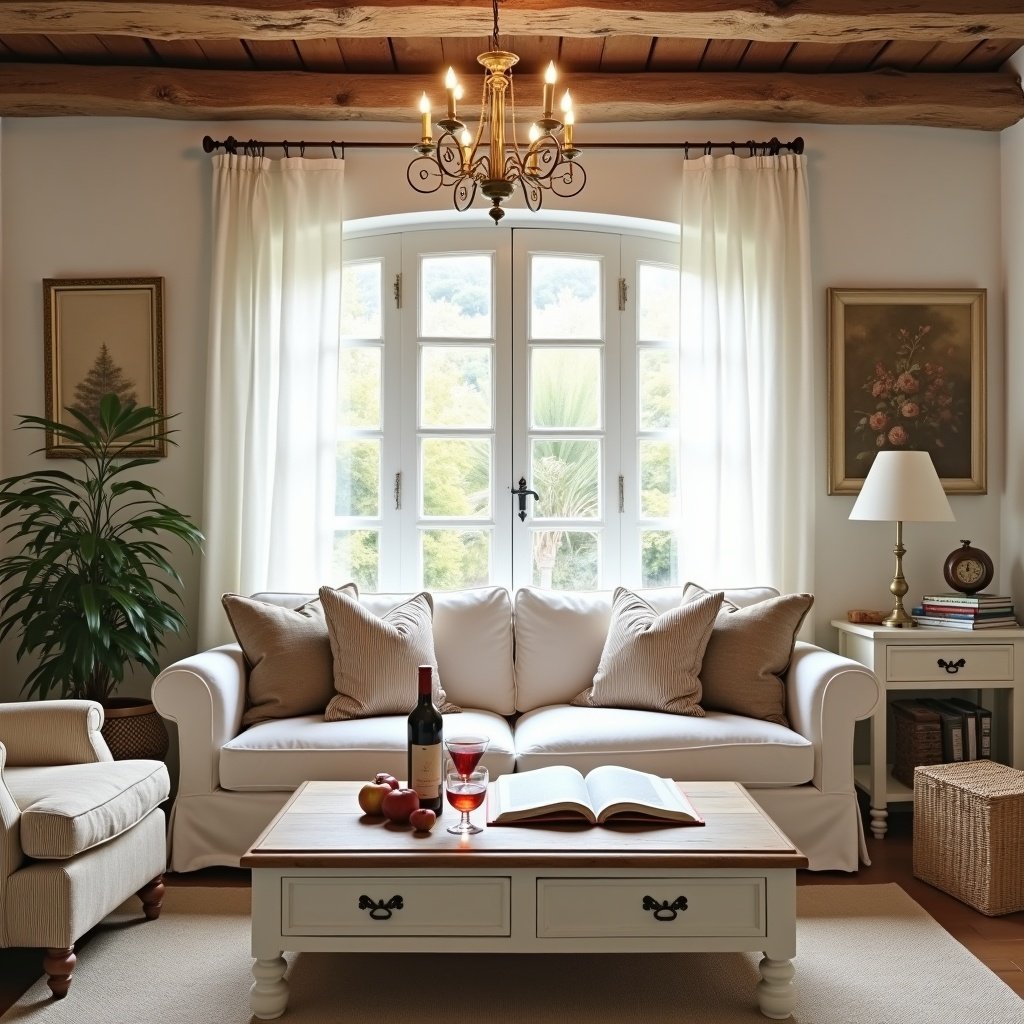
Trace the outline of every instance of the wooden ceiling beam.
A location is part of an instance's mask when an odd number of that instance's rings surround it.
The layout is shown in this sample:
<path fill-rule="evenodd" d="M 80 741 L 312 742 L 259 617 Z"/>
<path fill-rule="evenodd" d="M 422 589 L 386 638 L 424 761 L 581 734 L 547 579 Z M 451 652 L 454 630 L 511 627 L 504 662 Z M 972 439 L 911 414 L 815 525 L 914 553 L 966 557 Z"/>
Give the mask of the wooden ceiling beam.
<path fill-rule="evenodd" d="M 802 41 L 833 44 L 870 40 L 925 40 L 955 42 L 1024 38 L 1024 2 L 1020 0 L 501 0 L 501 33 L 576 37 L 631 36 L 732 39 L 778 42 Z M 139 36 L 154 39 L 290 39 L 344 37 L 420 37 L 489 36 L 492 25 L 491 0 L 370 0 L 330 6 L 319 0 L 127 0 L 8 0 L 0 5 L 0 34 L 99 34 Z"/>
<path fill-rule="evenodd" d="M 817 75 L 786 73 L 710 73 L 573 74 L 572 86 L 580 114 L 576 140 L 585 149 L 587 125 L 602 121 L 747 120 L 800 123 L 917 125 L 999 131 L 1024 118 L 1024 91 L 1013 73 L 920 74 L 883 70 L 864 73 Z M 252 72 L 0 63 L 0 116 L 139 116 L 189 120 L 272 119 L 412 122 L 418 118 L 415 100 L 423 91 L 438 93 L 436 76 L 333 74 L 281 71 Z M 478 111 L 468 102 L 459 109 L 468 122 Z M 532 116 L 525 103 L 520 115 Z"/>

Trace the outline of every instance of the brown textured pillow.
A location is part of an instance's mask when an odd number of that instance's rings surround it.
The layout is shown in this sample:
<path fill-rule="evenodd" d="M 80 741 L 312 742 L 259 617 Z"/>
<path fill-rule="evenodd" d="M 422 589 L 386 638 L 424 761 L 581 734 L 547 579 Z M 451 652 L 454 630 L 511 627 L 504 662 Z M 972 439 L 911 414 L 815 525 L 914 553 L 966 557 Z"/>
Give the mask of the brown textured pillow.
<path fill-rule="evenodd" d="M 703 718 L 699 672 L 705 648 L 722 601 L 722 593 L 707 594 L 659 615 L 647 602 L 627 589 L 620 587 L 614 591 L 611 619 L 602 655 L 592 686 L 573 699 L 572 705 L 651 710 Z"/>
<path fill-rule="evenodd" d="M 813 595 L 802 593 L 773 597 L 742 608 L 726 603 L 719 614 L 705 652 L 700 674 L 703 706 L 789 726 L 786 710 L 786 690 L 782 677 L 788 669 L 797 633 L 813 603 Z M 689 583 L 683 599 L 707 593 L 697 586 Z"/>
<path fill-rule="evenodd" d="M 379 618 L 344 592 L 324 587 L 318 592 L 324 607 L 333 659 L 334 694 L 327 706 L 324 719 L 331 721 L 395 714 L 408 714 L 417 700 L 417 667 L 428 664 L 433 666 L 433 702 L 444 713 L 459 711 L 458 707 L 448 702 L 439 678 L 433 642 L 432 623 L 433 602 L 428 592 L 420 593 Z"/>
<path fill-rule="evenodd" d="M 332 654 L 323 607 L 318 598 L 294 609 L 234 594 L 223 594 L 222 603 L 248 667 L 247 706 L 242 718 L 242 727 L 248 727 L 264 721 L 322 712 L 334 694 Z M 354 582 L 340 589 L 357 599 L 358 591 Z"/>

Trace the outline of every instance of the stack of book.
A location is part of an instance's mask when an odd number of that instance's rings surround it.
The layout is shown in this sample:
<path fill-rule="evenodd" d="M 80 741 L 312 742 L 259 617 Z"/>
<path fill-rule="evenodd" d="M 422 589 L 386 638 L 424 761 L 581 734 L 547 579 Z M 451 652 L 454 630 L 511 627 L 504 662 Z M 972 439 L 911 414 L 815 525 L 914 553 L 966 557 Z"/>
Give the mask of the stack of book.
<path fill-rule="evenodd" d="M 924 596 L 922 604 L 913 609 L 913 615 L 918 624 L 968 630 L 1001 627 L 1014 627 L 1018 625 L 1015 618 L 1013 601 L 1010 597 L 981 593 L 970 595 L 953 593 Z"/>

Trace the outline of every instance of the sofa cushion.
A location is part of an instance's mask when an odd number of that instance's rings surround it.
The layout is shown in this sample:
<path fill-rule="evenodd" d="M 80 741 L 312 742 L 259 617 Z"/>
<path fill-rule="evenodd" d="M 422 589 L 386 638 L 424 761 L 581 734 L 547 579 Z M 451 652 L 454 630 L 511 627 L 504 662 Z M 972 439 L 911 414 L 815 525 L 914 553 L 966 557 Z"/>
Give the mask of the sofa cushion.
<path fill-rule="evenodd" d="M 304 780 L 359 780 L 372 778 L 377 771 L 388 772 L 404 780 L 407 774 L 407 720 L 405 714 L 331 722 L 325 721 L 322 716 L 305 716 L 285 721 L 267 721 L 233 738 L 220 751 L 219 771 L 221 788 L 234 791 L 293 790 Z M 495 775 L 514 771 L 514 748 L 511 728 L 503 717 L 475 709 L 465 709 L 456 718 L 445 717 L 444 729 L 453 736 L 455 731 L 490 736 L 490 744 L 482 762 Z"/>
<path fill-rule="evenodd" d="M 416 702 L 417 667 L 421 665 L 432 665 L 433 702 L 443 713 L 460 710 L 448 702 L 439 678 L 434 651 L 432 627 L 432 599 L 428 593 L 421 593 L 379 617 L 361 605 L 346 591 L 324 587 L 319 590 L 326 617 L 334 664 L 334 687 L 337 692 L 327 705 L 325 720 L 330 721 L 394 714 L 408 714 Z"/>
<path fill-rule="evenodd" d="M 786 726 L 790 725 L 786 713 L 786 688 L 783 678 L 791 660 L 797 632 L 814 602 L 811 594 L 790 594 L 770 598 L 745 608 L 725 604 L 714 625 L 700 672 L 704 706 L 777 723 Z M 708 593 L 696 584 L 687 584 L 683 600 L 699 599 Z"/>
<path fill-rule="evenodd" d="M 573 699 L 572 704 L 582 706 L 642 709 L 703 717 L 699 673 L 704 652 L 722 601 L 722 593 L 708 594 L 659 614 L 643 598 L 622 587 L 615 589 L 608 632 L 593 684 Z"/>
<path fill-rule="evenodd" d="M 509 591 L 498 586 L 433 594 L 433 636 L 438 668 L 448 699 L 457 705 L 487 710 L 510 716 L 515 710 L 515 681 L 513 669 L 512 607 Z M 384 594 L 360 595 L 360 604 L 379 616 L 408 600 L 413 594 Z M 265 601 L 289 607 L 298 606 L 316 595 L 276 592 L 266 592 L 253 596 Z"/>
<path fill-rule="evenodd" d="M 230 624 L 242 650 L 249 671 L 247 683 L 247 706 L 243 714 L 242 725 L 247 727 L 262 721 L 323 711 L 335 693 L 332 655 L 324 609 L 318 597 L 293 608 L 235 594 L 223 594 L 222 603 Z M 358 593 L 355 583 L 340 588 L 356 599 Z"/>
<path fill-rule="evenodd" d="M 576 707 L 561 705 L 525 712 L 516 723 L 515 735 L 517 771 L 523 771 L 555 764 L 568 764 L 584 772 L 608 762 L 680 780 L 734 780 L 751 787 L 800 785 L 812 779 L 814 768 L 814 748 L 811 741 L 791 730 L 777 724 L 708 709 L 703 719 L 647 711 Z"/>
<path fill-rule="evenodd" d="M 42 767 L 4 768 L 4 780 L 21 812 L 20 825 L 21 846 L 27 856 L 37 859 L 67 859 L 116 837 L 134 826 L 169 797 L 170 781 L 165 764 L 157 760 L 140 759 Z"/>
<path fill-rule="evenodd" d="M 523 587 L 514 596 L 516 710 L 525 711 L 551 704 L 567 704 L 585 688 L 591 685 L 599 663 L 611 615 L 612 591 L 566 592 Z M 681 604 L 683 587 L 639 589 L 635 592 L 659 613 Z M 726 599 L 741 607 L 778 594 L 773 588 L 761 587 L 740 589 L 722 587 Z"/>

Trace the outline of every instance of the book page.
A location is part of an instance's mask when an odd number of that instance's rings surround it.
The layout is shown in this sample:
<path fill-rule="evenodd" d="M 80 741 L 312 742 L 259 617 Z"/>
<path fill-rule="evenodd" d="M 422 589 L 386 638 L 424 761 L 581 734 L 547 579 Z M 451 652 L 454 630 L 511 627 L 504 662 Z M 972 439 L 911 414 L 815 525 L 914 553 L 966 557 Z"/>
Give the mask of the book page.
<path fill-rule="evenodd" d="M 592 820 L 593 816 L 588 789 L 581 772 L 568 766 L 551 766 L 524 772 L 518 772 L 499 776 L 495 783 L 498 820 L 513 820 L 537 814 L 563 810 L 578 810 Z"/>
<path fill-rule="evenodd" d="M 668 816 L 680 820 L 699 819 L 695 811 L 673 782 L 648 773 L 619 766 L 605 765 L 591 770 L 586 779 L 591 801 L 599 819 L 620 811 L 629 811 Z"/>

